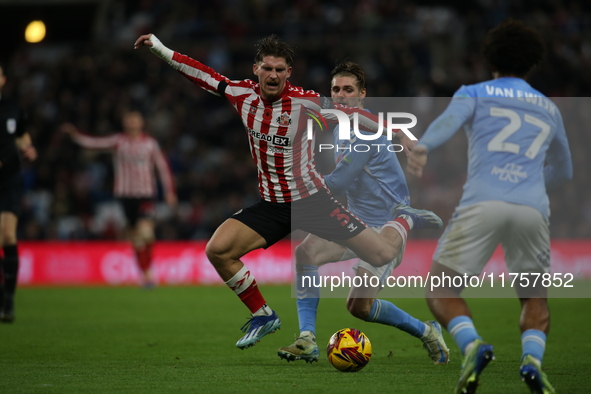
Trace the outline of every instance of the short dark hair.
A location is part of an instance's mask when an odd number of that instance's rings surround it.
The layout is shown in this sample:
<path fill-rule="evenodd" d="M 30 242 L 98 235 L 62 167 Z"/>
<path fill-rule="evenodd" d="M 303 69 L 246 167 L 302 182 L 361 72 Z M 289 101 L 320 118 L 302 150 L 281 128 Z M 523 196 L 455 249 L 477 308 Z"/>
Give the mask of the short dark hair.
<path fill-rule="evenodd" d="M 332 79 L 337 76 L 348 76 L 353 77 L 357 79 L 357 86 L 359 90 L 366 89 L 367 79 L 366 73 L 364 69 L 358 64 L 347 60 L 344 60 L 335 67 L 332 71 L 330 75 Z"/>
<path fill-rule="evenodd" d="M 545 48 L 543 40 L 541 36 L 537 31 L 518 20 L 508 19 L 488 32 L 482 47 L 482 53 L 486 61 L 493 71 L 506 75 L 515 75 L 521 77 L 525 76 L 532 68 L 540 63 L 545 58 Z"/>
<path fill-rule="evenodd" d="M 259 63 L 266 56 L 281 57 L 285 59 L 287 65 L 289 66 L 293 63 L 295 52 L 291 46 L 284 42 L 275 34 L 272 34 L 259 40 L 255 45 L 257 49 L 254 60 L 255 63 Z"/>

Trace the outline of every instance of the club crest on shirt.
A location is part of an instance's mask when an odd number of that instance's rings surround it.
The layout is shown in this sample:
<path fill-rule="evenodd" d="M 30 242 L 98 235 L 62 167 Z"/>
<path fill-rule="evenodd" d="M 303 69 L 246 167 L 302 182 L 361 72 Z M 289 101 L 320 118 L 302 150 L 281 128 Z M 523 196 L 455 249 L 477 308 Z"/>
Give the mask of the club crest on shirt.
<path fill-rule="evenodd" d="M 289 126 L 292 122 L 292 121 L 288 113 L 286 112 L 285 112 L 278 117 L 277 116 L 276 122 L 281 126 L 285 126 L 283 127 Z"/>
<path fill-rule="evenodd" d="M 7 120 L 6 127 L 9 134 L 11 134 L 15 133 L 17 124 L 16 121 L 16 119 L 10 118 L 8 119 Z"/>

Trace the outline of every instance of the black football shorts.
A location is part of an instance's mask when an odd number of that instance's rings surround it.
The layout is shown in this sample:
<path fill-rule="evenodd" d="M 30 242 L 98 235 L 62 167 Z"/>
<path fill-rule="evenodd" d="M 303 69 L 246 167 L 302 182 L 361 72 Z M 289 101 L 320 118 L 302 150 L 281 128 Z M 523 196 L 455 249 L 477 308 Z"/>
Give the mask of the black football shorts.
<path fill-rule="evenodd" d="M 346 240 L 357 235 L 366 228 L 365 224 L 348 210 L 326 191 L 322 190 L 310 196 L 293 202 L 281 203 L 275 203 L 262 200 L 247 208 L 240 210 L 231 217 L 240 221 L 261 235 L 267 242 L 266 248 L 277 242 L 297 229 L 305 231 L 331 241 Z"/>

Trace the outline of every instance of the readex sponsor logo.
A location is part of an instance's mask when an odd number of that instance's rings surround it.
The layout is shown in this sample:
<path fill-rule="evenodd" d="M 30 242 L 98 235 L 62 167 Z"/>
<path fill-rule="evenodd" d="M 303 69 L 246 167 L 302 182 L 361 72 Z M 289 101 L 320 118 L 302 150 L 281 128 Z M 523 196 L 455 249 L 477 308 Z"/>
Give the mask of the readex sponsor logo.
<path fill-rule="evenodd" d="M 274 145 L 285 147 L 289 146 L 289 138 L 287 137 L 275 135 L 265 134 L 261 132 L 256 131 L 249 128 L 248 131 L 250 135 L 254 138 L 268 142 Z"/>

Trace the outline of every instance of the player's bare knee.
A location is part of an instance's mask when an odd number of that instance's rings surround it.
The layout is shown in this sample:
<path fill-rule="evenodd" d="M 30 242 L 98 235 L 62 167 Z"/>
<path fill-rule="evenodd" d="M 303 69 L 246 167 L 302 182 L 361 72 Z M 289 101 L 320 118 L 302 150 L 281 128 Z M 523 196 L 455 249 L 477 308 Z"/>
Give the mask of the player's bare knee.
<path fill-rule="evenodd" d="M 211 239 L 207 244 L 205 249 L 205 253 L 210 262 L 214 265 L 222 265 L 228 260 L 230 251 L 228 247 L 222 243 L 214 241 L 216 239 Z"/>
<path fill-rule="evenodd" d="M 134 231 L 134 241 L 138 241 L 136 242 L 146 244 L 153 242 L 155 238 L 154 229 L 152 222 L 147 220 L 145 221 L 139 221 Z"/>
<path fill-rule="evenodd" d="M 16 235 L 14 232 L 7 229 L 3 229 L 0 233 L 0 245 L 4 246 L 9 245 L 13 245 L 17 243 L 17 240 Z"/>
<path fill-rule="evenodd" d="M 309 255 L 308 251 L 305 245 L 303 244 L 300 244 L 295 248 L 296 266 L 306 264 L 308 263 Z"/>
<path fill-rule="evenodd" d="M 298 245 L 295 249 L 296 263 L 296 267 L 308 264 L 309 265 L 313 265 L 318 266 L 319 264 L 317 256 L 317 253 L 315 253 L 315 248 L 310 244 L 305 242 Z"/>

